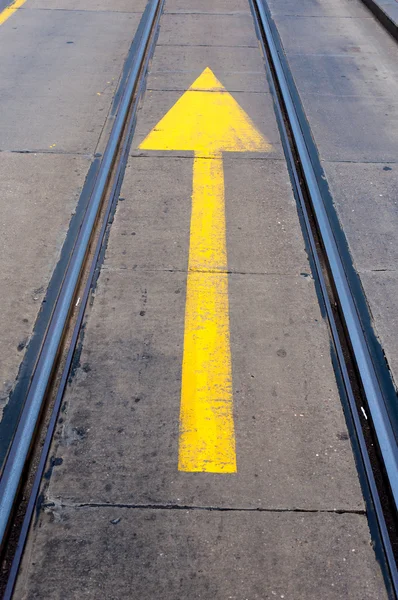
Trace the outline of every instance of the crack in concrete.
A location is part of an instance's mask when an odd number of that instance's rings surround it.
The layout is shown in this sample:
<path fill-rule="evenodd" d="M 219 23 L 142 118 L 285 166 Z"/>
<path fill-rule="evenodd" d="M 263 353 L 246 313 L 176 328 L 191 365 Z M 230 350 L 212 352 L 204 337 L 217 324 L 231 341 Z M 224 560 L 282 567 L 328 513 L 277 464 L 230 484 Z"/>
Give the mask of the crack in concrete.
<path fill-rule="evenodd" d="M 331 19 L 340 19 L 371 20 L 374 18 L 371 16 L 361 16 L 339 15 L 323 15 L 325 14 L 319 15 L 295 14 L 293 13 L 289 14 L 274 12 L 271 14 L 276 17 L 300 18 L 304 19 L 309 18 L 326 19 L 324 18 Z"/>
<path fill-rule="evenodd" d="M 199 15 L 222 16 L 245 16 L 250 15 L 250 11 L 241 11 L 219 12 L 205 11 L 191 10 L 193 11 L 186 10 L 186 11 L 183 10 L 179 11 L 165 11 L 163 15 Z"/>
<path fill-rule="evenodd" d="M 71 151 L 67 151 L 57 150 L 57 151 L 42 149 L 31 149 L 33 150 L 25 149 L 18 149 L 12 150 L 4 149 L 0 149 L 0 154 L 21 154 L 44 155 L 42 154 L 49 155 L 76 156 L 80 156 L 88 158 L 92 160 L 101 156 L 93 153 L 87 152 Z"/>
<path fill-rule="evenodd" d="M 16 10 L 29 11 L 56 11 L 60 12 L 81 13 L 99 13 L 122 14 L 133 14 L 142 15 L 143 11 L 109 10 L 105 9 L 77 9 L 49 7 L 20 7 Z"/>
<path fill-rule="evenodd" d="M 371 268 L 369 269 L 362 269 L 358 271 L 359 275 L 363 274 L 380 272 L 395 273 L 398 271 L 394 268 Z"/>
<path fill-rule="evenodd" d="M 243 45 L 237 45 L 215 44 L 182 44 L 162 43 L 158 43 L 156 47 L 190 47 L 195 48 L 195 47 L 218 48 L 254 48 L 258 49 L 258 45 L 253 44 L 247 45 L 241 44 Z"/>
<path fill-rule="evenodd" d="M 348 94 L 340 93 L 342 94 L 334 93 L 321 93 L 317 91 L 315 92 L 304 92 L 305 97 L 311 96 L 323 98 L 323 97 L 332 98 L 348 98 L 359 99 L 357 98 L 366 99 L 372 99 L 376 98 L 381 99 L 386 99 L 387 101 L 387 96 L 379 96 L 363 94 Z M 163 91 L 168 91 L 167 89 Z"/>
<path fill-rule="evenodd" d="M 155 151 L 144 152 L 134 148 L 130 153 L 129 157 L 134 159 L 141 158 L 148 159 L 146 158 L 179 159 L 184 159 L 193 160 L 193 153 L 189 154 L 178 154 L 177 151 L 164 151 L 164 154 L 160 154 Z M 284 162 L 286 160 L 282 157 L 265 155 L 259 156 L 250 156 L 245 153 L 237 153 L 229 152 L 224 154 L 224 159 L 231 160 L 256 160 L 260 161 L 262 160 Z M 213 160 L 211 157 L 203 155 L 203 156 L 199 153 L 195 155 L 197 158 Z M 273 147 L 281 145 L 278 143 L 272 142 Z"/>
<path fill-rule="evenodd" d="M 192 74 L 196 73 L 195 69 L 155 69 L 157 70 L 152 69 L 149 74 L 152 76 L 157 75 L 157 76 L 161 75 L 172 74 Z M 258 75 L 264 76 L 263 72 L 258 70 L 254 71 L 246 70 L 242 71 L 236 70 L 227 70 L 223 69 L 219 70 L 217 68 L 217 73 L 223 75 L 255 75 L 260 76 Z"/>
<path fill-rule="evenodd" d="M 180 273 L 184 274 L 191 273 L 224 273 L 229 275 L 268 276 L 272 276 L 294 278 L 313 278 L 310 273 L 297 272 L 288 273 L 273 271 L 260 272 L 240 271 L 235 271 L 225 270 L 221 271 L 213 270 L 215 271 L 205 270 L 190 270 L 174 268 L 163 268 L 153 269 L 142 267 L 133 268 L 109 265 L 104 264 L 102 267 L 103 270 L 109 272 L 123 272 L 128 271 L 142 273 Z"/>
<path fill-rule="evenodd" d="M 201 510 L 211 512 L 253 512 L 276 513 L 292 513 L 315 514 L 336 514 L 338 515 L 351 514 L 366 516 L 366 510 L 362 509 L 320 509 L 302 508 L 298 507 L 294 508 L 283 507 L 279 508 L 255 507 L 206 506 L 196 505 L 183 505 L 171 503 L 160 504 L 108 503 L 104 502 L 70 503 L 55 501 L 47 501 L 42 504 L 42 508 L 52 508 L 52 507 L 77 509 L 84 508 L 113 508 L 155 510 Z"/>
<path fill-rule="evenodd" d="M 254 94 L 260 94 L 270 96 L 270 92 L 268 91 L 233 89 L 227 88 L 229 89 L 205 90 L 197 89 L 192 87 L 188 89 L 190 92 L 211 93 L 219 94 L 222 93 L 233 94 L 237 93 Z M 146 91 L 163 92 L 182 92 L 186 91 L 186 88 L 162 88 L 148 87 Z"/>
<path fill-rule="evenodd" d="M 398 164 L 398 161 L 386 160 L 378 160 L 380 161 L 372 160 L 341 160 L 325 159 L 321 159 L 321 163 L 324 164 L 329 164 L 327 163 L 336 164 L 355 164 L 372 165 L 372 164 L 376 165 L 393 164 L 393 165 Z"/>

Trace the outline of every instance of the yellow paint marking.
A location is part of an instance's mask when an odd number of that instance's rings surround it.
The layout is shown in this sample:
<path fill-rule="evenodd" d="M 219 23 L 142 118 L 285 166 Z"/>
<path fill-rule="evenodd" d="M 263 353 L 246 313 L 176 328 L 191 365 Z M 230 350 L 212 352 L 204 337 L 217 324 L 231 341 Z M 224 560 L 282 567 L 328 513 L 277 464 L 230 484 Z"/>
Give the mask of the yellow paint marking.
<path fill-rule="evenodd" d="M 27 0 L 15 0 L 0 13 L 0 25 L 2 24 L 18 10 L 26 1 Z"/>
<path fill-rule="evenodd" d="M 208 68 L 202 74 L 182 96 L 165 116 L 160 121 L 141 144 L 139 148 L 148 150 L 193 151 L 202 156 L 207 156 L 227 151 L 240 152 L 267 152 L 271 151 L 271 147 L 257 130 L 246 113 L 242 109 L 236 101 L 225 89 Z"/>
<path fill-rule="evenodd" d="M 237 471 L 234 426 L 230 339 L 225 213 L 225 195 L 222 153 L 226 151 L 241 152 L 269 152 L 271 147 L 243 110 L 217 79 L 208 67 L 155 127 L 139 147 L 147 150 L 194 151 L 192 204 L 185 318 L 180 417 L 179 470 L 193 472 L 233 473 Z"/>
<path fill-rule="evenodd" d="M 211 159 L 196 157 L 194 161 L 191 227 L 187 288 L 180 420 L 181 424 L 179 454 L 179 471 L 236 472 L 236 462 L 232 396 L 231 356 L 230 352 L 227 260 L 225 230 L 224 187 L 222 156 Z"/>

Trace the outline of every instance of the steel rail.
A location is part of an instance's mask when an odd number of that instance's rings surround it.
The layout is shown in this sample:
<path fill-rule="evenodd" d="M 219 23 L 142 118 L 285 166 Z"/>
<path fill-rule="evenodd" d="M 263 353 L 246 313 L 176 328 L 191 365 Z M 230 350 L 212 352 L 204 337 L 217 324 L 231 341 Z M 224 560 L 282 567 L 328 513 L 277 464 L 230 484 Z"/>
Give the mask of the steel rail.
<path fill-rule="evenodd" d="M 150 0 L 146 23 L 142 31 L 134 62 L 131 68 L 101 163 L 83 222 L 73 251 L 66 272 L 31 383 L 12 444 L 6 461 L 0 482 L 0 547 L 3 547 L 24 471 L 48 388 L 50 384 L 77 289 L 96 223 L 103 201 L 129 116 L 129 111 L 139 80 L 149 41 L 163 0 Z"/>
<path fill-rule="evenodd" d="M 262 0 L 255 0 L 275 70 L 299 157 L 319 230 L 342 311 L 359 373 L 383 459 L 388 476 L 395 504 L 398 510 L 398 446 L 375 369 L 364 334 L 361 323 L 330 222 L 326 210 L 314 170 L 300 125 L 296 110 L 274 40 L 267 15 Z"/>
<path fill-rule="evenodd" d="M 376 372 L 365 337 L 348 280 L 328 216 L 309 153 L 294 102 L 270 24 L 270 17 L 264 5 L 266 0 L 250 0 L 260 22 L 258 24 L 265 41 L 264 53 L 272 62 L 272 66 L 269 70 L 280 124 L 285 136 L 285 150 L 293 175 L 295 190 L 298 196 L 313 257 L 343 381 L 348 401 L 366 476 L 395 595 L 398 597 L 398 572 L 377 487 L 364 436 L 342 346 L 328 292 L 300 182 L 287 131 L 284 124 L 284 116 L 286 116 L 294 139 L 295 149 L 299 159 L 307 190 L 335 289 L 363 389 L 383 460 L 395 505 L 398 506 L 398 449 L 396 439 Z M 284 105 L 283 111 L 278 100 L 272 70 Z"/>

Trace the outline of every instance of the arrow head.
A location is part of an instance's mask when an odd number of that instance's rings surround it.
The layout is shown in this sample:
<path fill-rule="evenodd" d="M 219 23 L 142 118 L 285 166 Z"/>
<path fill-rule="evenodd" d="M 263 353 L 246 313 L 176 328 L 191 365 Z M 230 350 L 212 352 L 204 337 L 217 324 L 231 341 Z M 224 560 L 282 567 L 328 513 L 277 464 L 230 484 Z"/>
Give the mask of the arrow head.
<path fill-rule="evenodd" d="M 140 145 L 140 149 L 151 150 L 189 151 L 206 156 L 214 156 L 226 151 L 235 152 L 269 152 L 272 148 L 261 133 L 257 129 L 249 117 L 218 80 L 210 69 L 206 68 L 199 77 L 159 122 Z"/>

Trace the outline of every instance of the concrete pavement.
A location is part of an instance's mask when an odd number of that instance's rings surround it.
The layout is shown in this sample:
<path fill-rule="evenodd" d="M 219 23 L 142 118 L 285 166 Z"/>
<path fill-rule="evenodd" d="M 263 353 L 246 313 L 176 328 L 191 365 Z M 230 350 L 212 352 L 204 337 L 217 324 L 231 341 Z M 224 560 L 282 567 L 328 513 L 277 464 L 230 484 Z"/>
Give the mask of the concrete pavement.
<path fill-rule="evenodd" d="M 268 89 L 249 7 L 245 0 L 226 3 L 221 0 L 198 6 L 190 0 L 168 0 L 132 145 L 121 195 L 92 304 L 87 312 L 83 343 L 78 354 L 51 451 L 52 466 L 44 483 L 41 509 L 30 536 L 15 598 L 133 598 L 253 599 L 385 599 L 387 595 L 371 543 L 366 513 L 331 360 L 328 330 L 320 310 Z M 256 130 L 271 146 L 267 152 L 223 152 L 226 232 L 229 314 L 233 409 L 237 468 L 235 473 L 184 472 L 178 469 L 181 387 L 190 232 L 193 153 L 183 148 L 149 150 L 140 148 L 144 139 L 208 66 L 247 114 Z M 211 95 L 227 92 L 208 88 L 189 92 Z M 189 131 L 189 120 L 181 131 Z"/>
<path fill-rule="evenodd" d="M 34 347 L 46 326 L 46 312 L 54 298 L 59 280 L 55 273 L 52 286 L 48 287 L 57 264 L 62 266 L 62 248 L 73 242 L 81 218 L 98 161 L 94 154 L 101 152 L 109 132 L 106 125 L 123 67 L 145 4 L 141 1 L 129 2 L 50 2 L 29 0 L 0 26 L 0 94 L 1 98 L 0 131 L 1 249 L 0 268 L 0 414 L 4 417 L 0 425 L 0 464 L 3 459 L 19 413 L 22 394 L 12 393 L 17 385 L 24 385 L 34 363 Z M 30 346 L 32 356 L 25 354 Z M 37 323 L 39 312 L 43 318 Z M 47 292 L 46 304 L 42 304 Z"/>
<path fill-rule="evenodd" d="M 372 327 L 387 359 L 396 388 L 398 377 L 397 345 L 398 329 L 397 320 L 396 233 L 398 224 L 397 201 L 397 173 L 398 131 L 397 125 L 398 97 L 397 69 L 398 50 L 396 42 L 387 34 L 369 11 L 358 1 L 326 3 L 310 2 L 296 7 L 294 15 L 288 5 L 277 0 L 270 0 L 270 6 L 305 112 L 346 241 L 354 267 L 359 276 L 368 304 Z"/>

